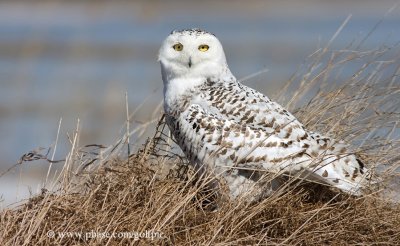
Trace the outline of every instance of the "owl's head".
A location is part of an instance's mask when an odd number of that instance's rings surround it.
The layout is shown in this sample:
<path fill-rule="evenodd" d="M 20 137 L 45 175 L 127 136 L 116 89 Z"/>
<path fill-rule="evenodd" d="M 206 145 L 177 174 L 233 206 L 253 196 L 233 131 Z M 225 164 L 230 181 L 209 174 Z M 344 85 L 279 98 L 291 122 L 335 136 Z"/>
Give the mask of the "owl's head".
<path fill-rule="evenodd" d="M 198 29 L 187 29 L 189 30 L 174 31 L 166 38 L 161 47 L 159 53 L 159 60 L 161 64 L 163 78 L 164 82 L 176 78 L 199 78 L 220 77 L 224 73 L 229 71 L 222 45 L 214 35 L 208 32 Z"/>

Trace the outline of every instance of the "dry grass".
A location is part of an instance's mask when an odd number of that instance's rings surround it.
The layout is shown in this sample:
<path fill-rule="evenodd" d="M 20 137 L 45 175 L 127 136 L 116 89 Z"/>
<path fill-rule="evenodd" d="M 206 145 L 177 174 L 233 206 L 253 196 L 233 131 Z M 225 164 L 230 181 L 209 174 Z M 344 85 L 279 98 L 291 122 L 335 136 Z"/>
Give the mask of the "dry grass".
<path fill-rule="evenodd" d="M 197 179 L 170 138 L 162 121 L 158 124 L 156 133 L 147 143 L 128 158 L 123 157 L 128 145 L 129 136 L 142 130 L 152 124 L 146 124 L 131 131 L 128 123 L 126 135 L 110 147 L 96 145 L 79 147 L 79 125 L 71 141 L 71 151 L 66 158 L 63 170 L 56 180 L 52 191 L 45 190 L 19 207 L 2 211 L 0 215 L 0 241 L 4 245 L 99 245 L 151 244 L 162 245 L 218 245 L 257 244 L 310 245 L 379 244 L 400 245 L 400 205 L 391 198 L 391 190 L 398 188 L 398 171 L 400 164 L 400 151 L 399 136 L 400 110 L 399 55 L 397 47 L 381 47 L 375 50 L 362 52 L 351 50 L 331 51 L 326 47 L 315 52 L 286 85 L 282 91 L 273 98 L 286 105 L 310 129 L 319 131 L 349 142 L 371 168 L 378 170 L 383 181 L 378 191 L 362 197 L 351 197 L 315 184 L 302 184 L 287 188 L 258 203 L 248 203 L 245 197 L 231 202 L 222 194 L 217 195 L 205 189 L 208 178 Z M 31 152 L 23 161 L 48 158 Z M 144 232 L 148 235 L 121 234 L 127 232 Z M 332 81 L 344 81 L 333 86 Z"/>

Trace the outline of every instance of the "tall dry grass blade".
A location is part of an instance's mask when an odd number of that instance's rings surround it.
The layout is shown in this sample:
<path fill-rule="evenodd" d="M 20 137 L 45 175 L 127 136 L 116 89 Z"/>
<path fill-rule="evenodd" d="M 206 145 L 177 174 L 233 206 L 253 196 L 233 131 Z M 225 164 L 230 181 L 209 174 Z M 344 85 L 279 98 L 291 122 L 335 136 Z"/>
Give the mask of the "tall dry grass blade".
<path fill-rule="evenodd" d="M 47 172 L 45 181 L 44 186 L 46 186 L 48 181 L 49 175 L 51 170 L 55 155 L 57 148 L 59 136 L 62 122 L 62 118 L 60 118 L 58 126 L 58 128 L 55 142 L 52 155 L 50 164 Z"/>

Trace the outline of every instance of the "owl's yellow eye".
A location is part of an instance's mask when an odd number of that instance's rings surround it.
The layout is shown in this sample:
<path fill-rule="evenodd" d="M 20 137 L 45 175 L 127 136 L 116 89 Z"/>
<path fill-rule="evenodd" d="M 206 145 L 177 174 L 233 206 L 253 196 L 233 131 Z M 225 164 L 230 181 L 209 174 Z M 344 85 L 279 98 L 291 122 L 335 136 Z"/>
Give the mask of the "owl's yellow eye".
<path fill-rule="evenodd" d="M 208 50 L 209 48 L 209 46 L 205 44 L 203 44 L 199 46 L 198 49 L 200 51 L 204 52 Z"/>
<path fill-rule="evenodd" d="M 183 45 L 180 43 L 176 43 L 178 44 L 173 45 L 173 49 L 177 51 L 182 51 L 183 49 Z"/>

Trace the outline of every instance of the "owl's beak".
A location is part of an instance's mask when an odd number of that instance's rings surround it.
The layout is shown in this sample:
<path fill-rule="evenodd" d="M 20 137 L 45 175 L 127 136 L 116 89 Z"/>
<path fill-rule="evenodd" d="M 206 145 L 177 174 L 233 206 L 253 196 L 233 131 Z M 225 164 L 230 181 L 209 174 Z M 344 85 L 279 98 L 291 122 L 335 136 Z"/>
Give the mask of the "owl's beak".
<path fill-rule="evenodd" d="M 192 60 L 190 56 L 189 58 L 189 60 L 188 65 L 190 69 L 192 65 Z"/>

